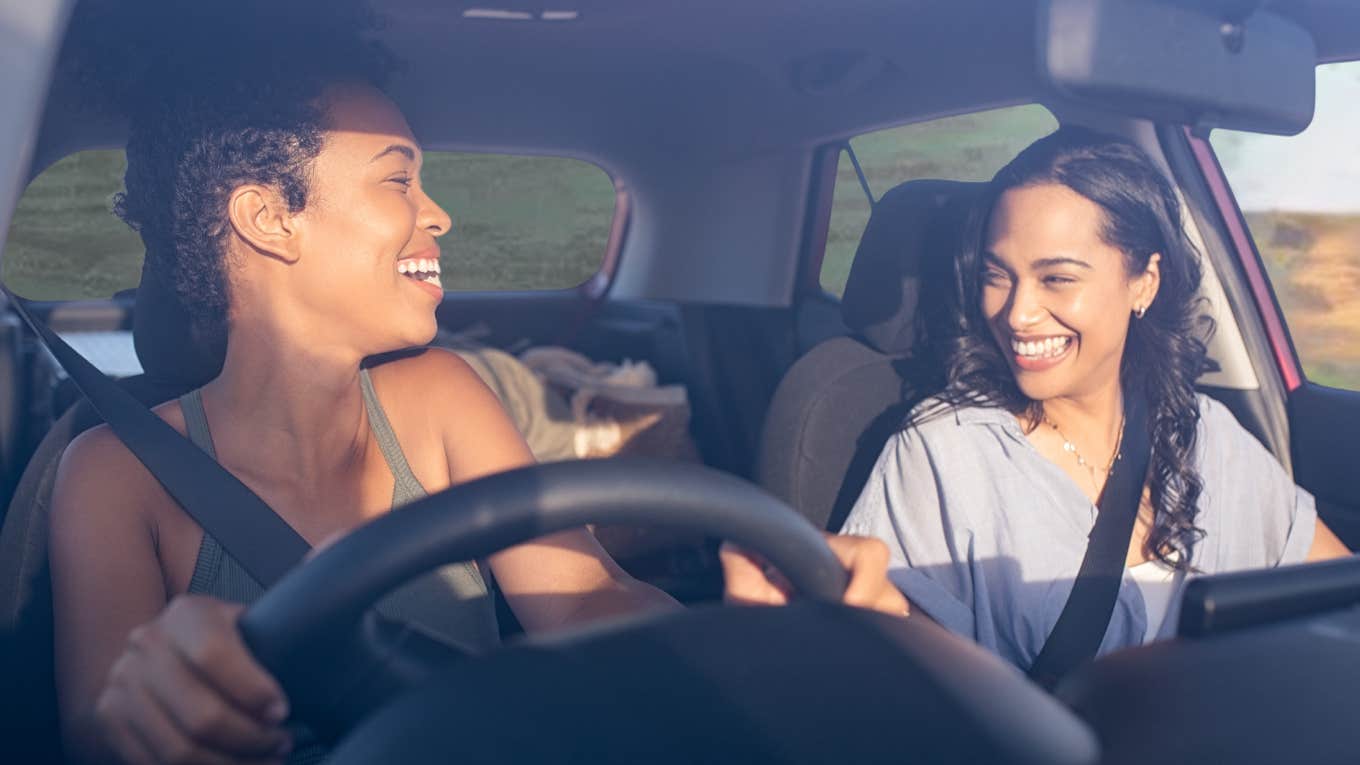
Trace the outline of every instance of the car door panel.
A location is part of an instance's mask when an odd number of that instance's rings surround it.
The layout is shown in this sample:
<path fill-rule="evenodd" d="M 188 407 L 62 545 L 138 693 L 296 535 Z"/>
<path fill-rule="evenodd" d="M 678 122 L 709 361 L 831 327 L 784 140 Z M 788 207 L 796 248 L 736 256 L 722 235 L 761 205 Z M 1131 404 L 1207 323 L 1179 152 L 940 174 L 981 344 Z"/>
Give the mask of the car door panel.
<path fill-rule="evenodd" d="M 1360 393 L 1306 382 L 1290 394 L 1291 449 L 1293 455 L 1296 481 L 1316 497 L 1320 516 L 1351 550 L 1360 548 L 1360 465 L 1355 448 L 1356 434 L 1360 432 Z"/>

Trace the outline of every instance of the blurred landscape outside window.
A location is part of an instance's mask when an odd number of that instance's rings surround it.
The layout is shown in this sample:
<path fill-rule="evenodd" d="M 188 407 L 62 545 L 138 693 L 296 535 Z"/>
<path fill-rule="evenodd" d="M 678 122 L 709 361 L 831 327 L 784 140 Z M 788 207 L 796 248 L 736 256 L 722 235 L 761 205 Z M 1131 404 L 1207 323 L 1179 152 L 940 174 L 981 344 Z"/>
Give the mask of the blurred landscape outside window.
<path fill-rule="evenodd" d="M 425 156 L 421 179 L 431 197 L 448 211 L 454 222 L 453 231 L 441 239 L 443 283 L 449 291 L 541 290 L 571 288 L 591 278 L 601 267 L 613 220 L 616 196 L 613 180 L 599 167 L 579 160 L 555 157 L 497 155 L 430 151 Z M 122 150 L 92 150 L 66 157 L 40 173 L 23 194 L 8 231 L 0 277 L 17 294 L 36 300 L 108 299 L 115 293 L 138 285 L 144 250 L 138 236 L 112 214 L 112 198 L 122 188 L 125 160 Z"/>
<path fill-rule="evenodd" d="M 1307 377 L 1315 383 L 1360 391 L 1360 61 L 1318 66 L 1315 116 L 1309 127 L 1298 136 L 1284 137 L 1216 130 L 1210 139 L 1264 263 Z"/>
<path fill-rule="evenodd" d="M 1058 128 L 1058 123 L 1048 110 L 1039 105 L 1029 104 L 985 111 L 902 126 L 860 135 L 849 141 L 876 200 L 896 186 L 909 180 L 930 179 L 985 181 L 1028 144 Z M 820 275 L 821 288 L 838 298 L 843 294 L 853 258 L 870 213 L 870 206 L 847 151 L 840 151 L 827 242 Z"/>

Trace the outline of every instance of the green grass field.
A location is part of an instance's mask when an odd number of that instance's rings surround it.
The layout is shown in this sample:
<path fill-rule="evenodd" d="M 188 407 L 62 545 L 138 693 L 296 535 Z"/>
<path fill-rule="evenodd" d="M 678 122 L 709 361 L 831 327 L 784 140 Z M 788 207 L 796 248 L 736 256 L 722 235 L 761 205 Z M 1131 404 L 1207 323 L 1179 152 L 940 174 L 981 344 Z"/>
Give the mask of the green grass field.
<path fill-rule="evenodd" d="M 615 196 L 612 180 L 600 168 L 571 159 L 436 153 L 427 154 L 422 176 L 430 195 L 450 212 L 455 230 L 443 239 L 443 284 L 451 290 L 538 289 L 573 287 L 596 273 L 602 260 L 613 216 Z M 1 277 L 16 293 L 39 300 L 105 299 L 120 290 L 137 286 L 144 252 L 139 237 L 111 213 L 112 196 L 121 189 L 125 163 L 121 151 L 89 151 L 62 160 L 41 174 L 24 193 L 8 234 Z"/>

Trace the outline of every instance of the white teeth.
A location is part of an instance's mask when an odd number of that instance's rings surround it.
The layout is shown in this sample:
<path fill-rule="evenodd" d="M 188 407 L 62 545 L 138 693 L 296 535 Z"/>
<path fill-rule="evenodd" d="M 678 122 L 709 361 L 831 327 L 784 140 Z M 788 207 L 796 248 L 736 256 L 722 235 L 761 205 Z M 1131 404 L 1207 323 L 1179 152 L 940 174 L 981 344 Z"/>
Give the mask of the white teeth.
<path fill-rule="evenodd" d="M 397 261 L 397 269 L 400 274 L 430 274 L 437 275 L 441 273 L 440 265 L 438 259 L 432 259 L 420 258 L 418 259 L 408 258 Z"/>
<path fill-rule="evenodd" d="M 1013 339 L 1011 343 L 1013 351 L 1018 355 L 1034 358 L 1051 358 L 1062 354 L 1070 343 L 1071 337 L 1050 337 L 1036 341 L 1022 341 Z"/>
<path fill-rule="evenodd" d="M 438 274 L 431 274 L 421 279 L 421 281 L 431 284 L 441 289 L 442 289 L 442 283 Z"/>

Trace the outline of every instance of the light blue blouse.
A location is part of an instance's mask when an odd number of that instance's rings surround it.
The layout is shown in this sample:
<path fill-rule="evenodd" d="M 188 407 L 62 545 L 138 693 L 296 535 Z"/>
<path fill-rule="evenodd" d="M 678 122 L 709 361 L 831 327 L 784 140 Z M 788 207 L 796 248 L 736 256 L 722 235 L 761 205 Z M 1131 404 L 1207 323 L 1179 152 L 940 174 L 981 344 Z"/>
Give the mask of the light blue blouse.
<path fill-rule="evenodd" d="M 1028 442 L 1014 416 L 997 408 L 969 407 L 941 413 L 893 436 L 884 449 L 841 533 L 880 537 L 891 549 L 890 577 L 916 607 L 953 632 L 971 638 L 1024 670 L 1032 664 L 1063 608 L 1084 555 L 1097 510 L 1075 483 Z M 1203 574 L 1303 562 L 1313 540 L 1316 516 L 1313 497 L 1294 485 L 1277 460 L 1220 404 L 1202 395 L 1195 457 L 1204 486 L 1196 523 L 1206 534 L 1193 550 L 1191 563 Z M 1143 643 L 1149 616 L 1139 588 L 1127 571 L 1100 653 Z M 1179 607 L 1174 606 L 1156 636 L 1173 635 Z"/>

